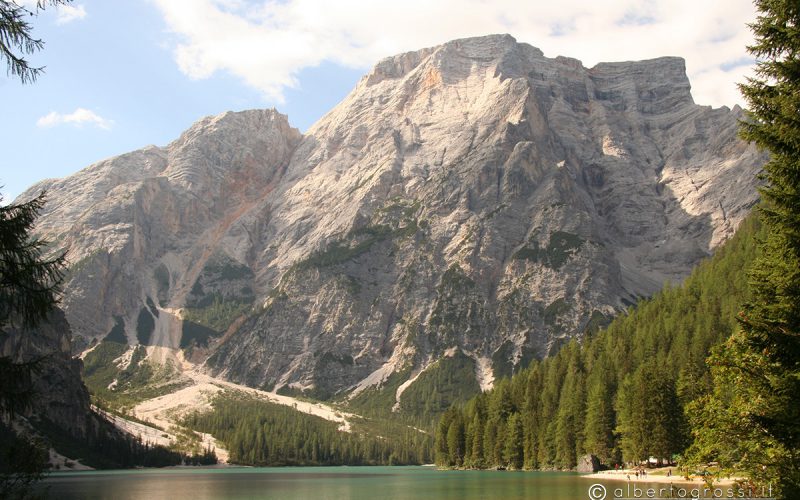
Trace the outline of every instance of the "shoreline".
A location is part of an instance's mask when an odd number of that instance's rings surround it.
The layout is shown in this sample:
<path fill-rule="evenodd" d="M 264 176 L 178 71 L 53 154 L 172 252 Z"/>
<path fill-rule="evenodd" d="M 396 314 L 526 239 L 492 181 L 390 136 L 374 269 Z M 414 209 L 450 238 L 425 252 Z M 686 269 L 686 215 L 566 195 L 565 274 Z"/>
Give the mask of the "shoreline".
<path fill-rule="evenodd" d="M 610 470 L 587 474 L 581 474 L 581 478 L 601 480 L 619 481 L 634 484 L 646 484 L 650 483 L 663 484 L 670 484 L 691 485 L 706 486 L 706 481 L 700 477 L 692 477 L 687 480 L 684 476 L 677 474 L 666 476 L 663 472 L 664 469 L 658 469 L 654 470 L 655 474 L 648 473 L 646 476 L 635 477 L 635 470 L 629 469 L 624 469 L 620 470 Z M 714 478 L 713 482 L 714 486 L 729 486 L 744 479 L 737 477 L 731 477 L 729 478 Z"/>

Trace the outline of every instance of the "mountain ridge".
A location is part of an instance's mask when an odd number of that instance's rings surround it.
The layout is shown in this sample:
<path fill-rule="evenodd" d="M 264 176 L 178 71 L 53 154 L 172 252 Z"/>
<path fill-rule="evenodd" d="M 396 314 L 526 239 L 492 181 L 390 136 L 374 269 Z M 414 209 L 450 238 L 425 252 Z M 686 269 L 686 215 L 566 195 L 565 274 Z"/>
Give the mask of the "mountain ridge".
<path fill-rule="evenodd" d="M 742 110 L 695 106 L 682 59 L 669 57 L 640 62 L 602 63 L 588 69 L 574 58 L 545 58 L 541 51 L 504 35 L 459 40 L 383 60 L 335 107 L 301 136 L 277 111 L 232 112 L 201 120 L 164 149 L 152 147 L 100 162 L 62 181 L 46 181 L 51 196 L 37 230 L 57 245 L 69 246 L 72 265 L 64 306 L 69 320 L 84 346 L 104 338 L 120 321 L 129 344 L 146 343 L 150 355 L 203 363 L 212 374 L 259 388 L 299 392 L 322 398 L 384 382 L 393 373 L 406 372 L 409 381 L 450 352 L 465 354 L 484 383 L 554 349 L 671 280 L 678 280 L 730 235 L 756 201 L 755 174 L 765 157 L 735 136 Z M 20 196 L 33 196 L 40 184 Z"/>

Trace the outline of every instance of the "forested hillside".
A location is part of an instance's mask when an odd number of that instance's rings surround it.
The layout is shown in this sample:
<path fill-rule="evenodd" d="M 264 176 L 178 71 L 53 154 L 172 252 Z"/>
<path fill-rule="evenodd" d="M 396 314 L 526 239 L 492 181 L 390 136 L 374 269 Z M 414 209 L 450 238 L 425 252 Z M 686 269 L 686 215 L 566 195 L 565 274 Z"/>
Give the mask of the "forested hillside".
<path fill-rule="evenodd" d="M 336 423 L 299 412 L 291 408 L 259 400 L 243 393 L 231 392 L 216 397 L 212 410 L 190 414 L 183 423 L 193 429 L 211 434 L 224 443 L 229 452 L 231 463 L 262 466 L 291 465 L 403 465 L 428 463 L 432 458 L 432 439 L 428 433 L 402 424 L 362 420 L 354 422 L 350 432 L 342 432 Z"/>
<path fill-rule="evenodd" d="M 687 404 L 710 391 L 712 382 L 705 361 L 713 346 L 728 338 L 737 328 L 736 314 L 748 296 L 747 271 L 753 261 L 761 229 L 754 215 L 742 224 L 736 235 L 711 258 L 698 266 L 681 286 L 668 285 L 652 299 L 643 301 L 580 344 L 573 340 L 551 358 L 535 362 L 511 378 L 499 381 L 492 391 L 477 396 L 464 405 L 451 407 L 440 419 L 436 434 L 436 461 L 443 466 L 572 469 L 582 454 L 595 454 L 605 465 L 648 458 L 672 459 L 687 448 L 690 432 L 684 410 Z"/>

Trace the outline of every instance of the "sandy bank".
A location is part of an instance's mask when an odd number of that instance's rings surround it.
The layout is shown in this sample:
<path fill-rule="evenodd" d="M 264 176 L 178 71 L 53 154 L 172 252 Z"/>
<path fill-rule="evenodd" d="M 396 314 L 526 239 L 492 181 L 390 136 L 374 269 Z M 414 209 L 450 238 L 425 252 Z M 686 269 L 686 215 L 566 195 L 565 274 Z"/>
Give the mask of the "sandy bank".
<path fill-rule="evenodd" d="M 625 482 L 646 484 L 650 483 L 665 484 L 705 486 L 705 481 L 699 476 L 693 476 L 688 479 L 679 474 L 678 468 L 673 467 L 669 468 L 654 469 L 648 470 L 647 476 L 642 476 L 636 477 L 635 470 L 631 469 L 601 471 L 596 473 L 582 475 L 583 478 L 599 480 L 624 481 Z M 742 478 L 732 477 L 722 477 L 724 478 L 714 479 L 713 484 L 721 486 L 731 485 Z M 670 468 L 673 475 L 669 476 L 665 475 Z"/>

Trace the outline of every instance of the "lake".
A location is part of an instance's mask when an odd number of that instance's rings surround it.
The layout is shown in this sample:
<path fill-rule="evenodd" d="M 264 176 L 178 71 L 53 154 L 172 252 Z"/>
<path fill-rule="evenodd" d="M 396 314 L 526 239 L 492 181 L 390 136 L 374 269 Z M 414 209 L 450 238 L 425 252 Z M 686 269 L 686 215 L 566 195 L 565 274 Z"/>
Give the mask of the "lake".
<path fill-rule="evenodd" d="M 218 469 L 196 468 L 69 472 L 53 472 L 44 482 L 50 498 L 67 499 L 168 499 L 172 500 L 241 499 L 304 499 L 327 500 L 358 499 L 450 499 L 454 500 L 477 499 L 525 499 L 576 500 L 589 498 L 588 489 L 595 481 L 582 478 L 577 474 L 561 472 L 493 471 L 438 471 L 431 467 L 318 467 L 258 468 L 232 467 Z"/>
<path fill-rule="evenodd" d="M 600 500 L 648 498 L 647 488 L 658 489 L 670 486 L 645 480 L 628 483 L 610 480 L 600 481 L 605 488 L 589 490 L 599 480 L 585 478 L 576 473 L 527 471 L 439 471 L 432 467 L 287 467 L 265 468 L 230 467 L 226 468 L 180 468 L 71 472 L 54 472 L 44 481 L 45 497 L 62 500 L 77 499 L 215 500 L 220 499 L 307 499 L 322 500 L 373 499 L 404 500 L 408 499 L 453 500 L 487 499 Z M 675 497 L 692 498 L 691 489 L 698 486 L 675 485 L 685 491 L 675 493 Z M 730 498 L 725 495 L 713 498 Z"/>

